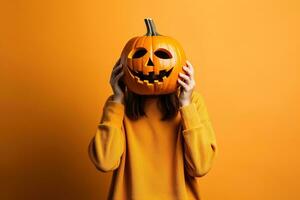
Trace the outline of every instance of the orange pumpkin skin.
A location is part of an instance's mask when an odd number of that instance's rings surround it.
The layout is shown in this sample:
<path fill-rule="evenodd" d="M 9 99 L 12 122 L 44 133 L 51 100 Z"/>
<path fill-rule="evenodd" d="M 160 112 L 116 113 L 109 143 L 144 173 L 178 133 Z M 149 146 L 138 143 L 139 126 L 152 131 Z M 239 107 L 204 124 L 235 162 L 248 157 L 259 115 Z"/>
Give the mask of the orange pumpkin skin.
<path fill-rule="evenodd" d="M 146 26 L 148 31 L 146 35 L 132 38 L 126 44 L 121 53 L 121 62 L 123 66 L 124 74 L 124 81 L 130 91 L 142 95 L 155 95 L 166 94 L 176 92 L 179 85 L 177 81 L 179 73 L 180 72 L 184 73 L 182 68 L 186 63 L 186 57 L 182 47 L 176 40 L 168 36 L 164 36 L 157 33 L 152 19 L 145 19 Z"/>

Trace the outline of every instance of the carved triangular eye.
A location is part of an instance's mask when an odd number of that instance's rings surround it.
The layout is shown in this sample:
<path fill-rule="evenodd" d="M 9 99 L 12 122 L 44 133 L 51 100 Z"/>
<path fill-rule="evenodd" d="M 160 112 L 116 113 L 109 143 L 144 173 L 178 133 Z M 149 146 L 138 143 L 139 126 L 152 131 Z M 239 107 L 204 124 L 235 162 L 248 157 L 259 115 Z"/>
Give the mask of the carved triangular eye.
<path fill-rule="evenodd" d="M 143 56 L 147 53 L 147 50 L 144 48 L 138 48 L 133 55 L 132 58 L 139 58 Z"/>
<path fill-rule="evenodd" d="M 162 59 L 168 59 L 172 58 L 172 55 L 168 50 L 164 49 L 161 48 L 161 49 L 156 50 L 154 54 L 158 57 Z"/>

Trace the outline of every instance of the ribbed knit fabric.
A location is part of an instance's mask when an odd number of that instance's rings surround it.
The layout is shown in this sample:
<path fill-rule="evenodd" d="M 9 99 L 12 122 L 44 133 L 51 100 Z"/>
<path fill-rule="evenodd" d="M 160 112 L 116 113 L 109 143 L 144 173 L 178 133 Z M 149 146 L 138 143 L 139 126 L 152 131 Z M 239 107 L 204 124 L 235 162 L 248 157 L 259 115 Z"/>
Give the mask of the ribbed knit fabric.
<path fill-rule="evenodd" d="M 181 107 L 177 115 L 174 119 L 166 121 L 159 121 L 162 115 L 156 105 L 156 100 L 149 100 L 145 106 L 145 111 L 147 115 L 136 121 L 130 120 L 125 114 L 125 108 L 123 104 L 112 101 L 111 95 L 107 100 L 104 106 L 101 120 L 99 124 L 95 135 L 92 139 L 89 146 L 89 155 L 91 160 L 99 171 L 106 172 L 113 171 L 113 174 L 107 199 L 112 200 L 200 200 L 199 180 L 210 171 L 218 151 L 215 134 L 210 121 L 203 97 L 199 92 L 194 91 L 192 95 L 192 102 L 188 105 Z"/>

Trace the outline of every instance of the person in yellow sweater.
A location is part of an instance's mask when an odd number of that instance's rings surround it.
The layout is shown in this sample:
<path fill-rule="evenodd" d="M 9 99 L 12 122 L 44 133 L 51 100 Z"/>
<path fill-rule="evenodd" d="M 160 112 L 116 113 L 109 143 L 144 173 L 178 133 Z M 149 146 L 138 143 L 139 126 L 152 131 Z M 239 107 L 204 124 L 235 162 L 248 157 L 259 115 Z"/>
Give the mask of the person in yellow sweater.
<path fill-rule="evenodd" d="M 112 200 L 200 200 L 199 179 L 210 171 L 218 151 L 215 135 L 202 94 L 194 90 L 195 86 L 194 69 L 192 65 L 188 60 L 183 68 L 186 73 L 180 73 L 177 81 L 180 86 L 176 93 L 161 95 L 138 95 L 125 89 L 119 84 L 123 76 L 122 64 L 118 61 L 112 71 L 110 81 L 114 93 L 106 99 L 101 120 L 98 125 L 96 133 L 89 144 L 89 157 L 97 169 L 103 172 L 113 172 L 113 174 L 107 199 Z"/>

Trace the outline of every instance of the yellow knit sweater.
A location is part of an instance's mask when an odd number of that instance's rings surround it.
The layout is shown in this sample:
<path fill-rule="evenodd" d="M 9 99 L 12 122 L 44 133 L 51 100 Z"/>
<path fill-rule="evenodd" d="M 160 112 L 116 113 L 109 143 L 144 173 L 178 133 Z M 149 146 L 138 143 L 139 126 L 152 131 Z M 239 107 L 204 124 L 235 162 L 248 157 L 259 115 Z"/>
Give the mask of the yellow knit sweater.
<path fill-rule="evenodd" d="M 207 111 L 202 94 L 198 92 L 194 91 L 192 95 L 192 102 L 188 105 L 181 107 L 177 115 L 174 119 L 167 121 L 160 121 L 161 114 L 156 105 L 156 100 L 149 99 L 145 106 L 145 111 L 147 116 L 143 117 L 136 121 L 132 121 L 126 116 L 123 104 L 112 101 L 111 95 L 107 100 L 103 109 L 103 114 L 95 135 L 91 141 L 89 147 L 89 154 L 90 158 L 98 170 L 105 172 L 114 170 L 109 192 L 107 199 L 112 200 L 200 200 L 199 178 L 208 173 L 211 168 L 218 151 L 215 135 Z"/>

